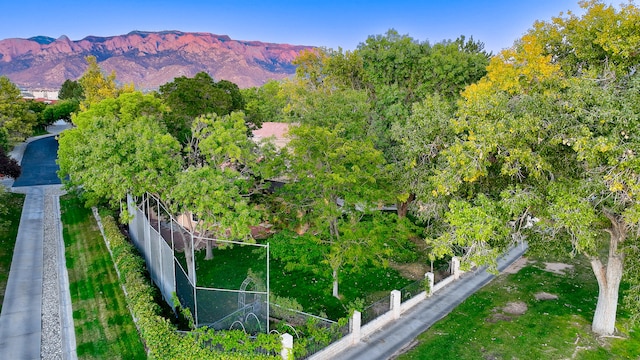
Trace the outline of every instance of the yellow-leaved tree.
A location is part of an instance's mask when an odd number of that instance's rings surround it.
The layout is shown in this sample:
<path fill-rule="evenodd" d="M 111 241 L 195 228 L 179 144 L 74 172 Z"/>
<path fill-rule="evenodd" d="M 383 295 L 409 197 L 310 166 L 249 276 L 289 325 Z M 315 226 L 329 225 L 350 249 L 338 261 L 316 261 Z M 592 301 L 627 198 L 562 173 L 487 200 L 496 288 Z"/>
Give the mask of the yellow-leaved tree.
<path fill-rule="evenodd" d="M 638 236 L 640 228 L 640 162 L 637 155 L 640 150 L 640 77 L 635 73 L 640 60 L 637 52 L 640 26 L 640 13 L 632 3 L 618 9 L 598 1 L 582 2 L 585 14 L 554 18 L 551 22 L 539 22 L 511 48 L 503 51 L 491 60 L 486 77 L 465 90 L 456 117 L 450 123 L 457 135 L 457 140 L 442 153 L 442 164 L 434 177 L 434 194 L 451 198 L 445 217 L 449 227 L 429 240 L 436 255 L 452 254 L 462 249 L 465 259 L 470 263 L 495 265 L 495 255 L 515 240 L 527 238 L 532 248 L 547 252 L 569 248 L 572 256 L 585 256 L 590 262 L 600 289 L 591 330 L 598 334 L 611 335 L 615 330 L 620 283 L 623 276 L 628 276 L 631 287 L 628 297 L 631 313 L 637 317 L 639 313 L 640 275 L 638 260 Z M 623 37 L 634 45 L 624 44 Z"/>

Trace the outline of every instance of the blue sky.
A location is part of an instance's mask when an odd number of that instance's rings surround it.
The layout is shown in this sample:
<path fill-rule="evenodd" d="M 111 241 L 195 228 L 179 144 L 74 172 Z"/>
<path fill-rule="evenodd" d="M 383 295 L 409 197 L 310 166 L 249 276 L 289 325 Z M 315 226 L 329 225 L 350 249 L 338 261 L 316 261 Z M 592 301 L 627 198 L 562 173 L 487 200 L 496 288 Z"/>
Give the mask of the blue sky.
<path fill-rule="evenodd" d="M 547 20 L 569 10 L 582 15 L 578 0 L 445 0 L 436 1 L 400 0 L 386 1 L 368 0 L 282 1 L 204 0 L 189 0 L 175 1 L 159 0 L 47 1 L 36 0 L 24 1 L 0 0 L 0 38 L 27 38 L 39 35 L 54 37 L 65 35 L 75 41 L 90 35 L 99 36 L 121 35 L 134 30 L 152 31 L 171 30 L 208 32 L 221 35 L 228 35 L 233 39 L 320 46 L 353 50 L 370 35 L 384 34 L 388 29 L 393 28 L 418 40 L 433 43 L 446 39 L 454 39 L 462 35 L 484 42 L 486 49 L 495 52 L 510 46 L 530 28 L 535 20 Z"/>

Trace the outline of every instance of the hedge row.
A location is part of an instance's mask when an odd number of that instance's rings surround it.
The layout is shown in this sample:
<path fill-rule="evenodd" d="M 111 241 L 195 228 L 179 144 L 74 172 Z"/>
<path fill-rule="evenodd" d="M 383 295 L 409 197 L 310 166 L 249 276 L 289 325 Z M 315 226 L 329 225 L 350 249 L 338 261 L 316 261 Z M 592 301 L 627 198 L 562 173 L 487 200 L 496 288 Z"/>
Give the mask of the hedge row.
<path fill-rule="evenodd" d="M 124 290 L 128 305 L 150 358 L 157 359 L 182 359 L 189 360 L 193 359 L 232 360 L 259 359 L 278 359 L 276 357 L 254 353 L 222 352 L 211 349 L 212 339 L 224 348 L 245 351 L 257 347 L 251 344 L 247 336 L 240 336 L 233 334 L 215 333 L 205 329 L 200 329 L 186 335 L 178 333 L 176 327 L 169 321 L 160 315 L 161 311 L 153 296 L 154 289 L 145 276 L 145 264 L 135 248 L 121 233 L 112 217 L 108 216 L 102 219 L 105 239 L 118 273 L 121 284 Z M 281 343 L 273 336 L 261 336 L 258 346 L 267 351 L 280 352 Z"/>

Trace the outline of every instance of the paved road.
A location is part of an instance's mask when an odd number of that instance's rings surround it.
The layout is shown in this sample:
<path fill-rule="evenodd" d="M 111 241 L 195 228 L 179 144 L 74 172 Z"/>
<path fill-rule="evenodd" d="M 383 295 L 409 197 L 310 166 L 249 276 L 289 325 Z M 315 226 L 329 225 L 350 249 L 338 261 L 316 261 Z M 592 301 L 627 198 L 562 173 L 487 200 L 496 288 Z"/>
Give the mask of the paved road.
<path fill-rule="evenodd" d="M 23 156 L 21 164 L 22 168 L 22 175 L 14 182 L 13 187 L 17 187 L 43 185 L 61 184 L 61 180 L 58 178 L 57 173 L 59 167 L 56 163 L 58 144 L 57 138 L 53 136 L 49 136 L 30 142 L 27 146 Z"/>
<path fill-rule="evenodd" d="M 392 358 L 408 347 L 415 338 L 445 316 L 466 299 L 492 280 L 495 276 L 484 271 L 479 271 L 471 273 L 466 273 L 457 281 L 446 287 L 410 310 L 401 315 L 400 319 L 379 330 L 356 345 L 336 356 L 333 360 L 384 360 Z M 498 270 L 502 271 L 526 252 L 526 245 L 522 245 L 513 249 L 499 260 Z"/>

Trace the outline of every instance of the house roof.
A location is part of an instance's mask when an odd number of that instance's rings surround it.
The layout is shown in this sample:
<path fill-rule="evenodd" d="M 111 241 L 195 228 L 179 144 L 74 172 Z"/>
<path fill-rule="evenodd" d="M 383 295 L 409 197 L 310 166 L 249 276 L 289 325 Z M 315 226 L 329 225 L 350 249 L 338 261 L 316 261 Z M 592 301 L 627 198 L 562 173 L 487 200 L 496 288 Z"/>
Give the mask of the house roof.
<path fill-rule="evenodd" d="M 281 122 L 263 122 L 261 128 L 253 131 L 253 137 L 256 142 L 259 142 L 264 139 L 270 138 L 274 138 L 274 144 L 279 148 L 283 148 L 289 141 L 288 135 L 287 137 L 290 124 Z"/>

